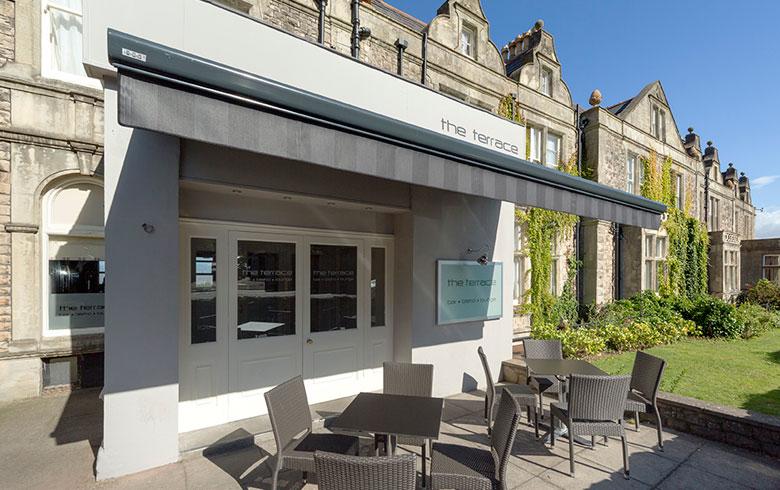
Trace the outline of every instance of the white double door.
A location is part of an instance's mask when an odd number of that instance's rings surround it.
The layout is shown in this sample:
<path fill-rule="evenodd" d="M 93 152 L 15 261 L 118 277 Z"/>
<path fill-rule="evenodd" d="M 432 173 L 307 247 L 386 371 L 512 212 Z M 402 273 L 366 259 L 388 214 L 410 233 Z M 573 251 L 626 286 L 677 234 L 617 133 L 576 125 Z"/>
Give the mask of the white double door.
<path fill-rule="evenodd" d="M 183 432 L 268 413 L 263 395 L 268 389 L 296 375 L 303 375 L 310 404 L 381 388 L 381 366 L 383 361 L 392 359 L 392 237 L 269 227 L 187 222 L 182 224 L 182 305 L 181 312 L 179 429 Z"/>

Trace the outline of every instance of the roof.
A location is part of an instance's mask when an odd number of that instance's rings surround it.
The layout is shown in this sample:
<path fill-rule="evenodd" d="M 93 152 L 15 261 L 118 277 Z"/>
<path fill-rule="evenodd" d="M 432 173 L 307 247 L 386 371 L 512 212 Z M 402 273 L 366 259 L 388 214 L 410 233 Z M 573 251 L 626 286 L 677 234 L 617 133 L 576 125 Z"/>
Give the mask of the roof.
<path fill-rule="evenodd" d="M 387 3 L 383 0 L 372 0 L 371 4 L 376 11 L 401 24 L 408 28 L 417 32 L 423 32 L 427 26 L 426 23 L 406 13 Z"/>
<path fill-rule="evenodd" d="M 621 114 L 628 106 L 633 100 L 633 97 L 608 107 L 607 109 L 612 113 L 617 116 Z"/>
<path fill-rule="evenodd" d="M 661 83 L 656 80 L 646 85 L 638 94 L 633 97 L 608 107 L 609 111 L 621 119 L 624 119 L 643 98 L 651 91 L 653 87 Z"/>

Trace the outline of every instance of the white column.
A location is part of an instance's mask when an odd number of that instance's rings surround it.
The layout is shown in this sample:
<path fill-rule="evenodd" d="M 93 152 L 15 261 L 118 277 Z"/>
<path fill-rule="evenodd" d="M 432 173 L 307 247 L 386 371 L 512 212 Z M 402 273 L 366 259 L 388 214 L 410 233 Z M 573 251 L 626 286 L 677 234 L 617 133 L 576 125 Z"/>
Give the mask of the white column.
<path fill-rule="evenodd" d="M 115 82 L 108 82 L 105 92 L 105 240 L 107 269 L 105 299 L 105 343 L 104 436 L 97 460 L 97 479 L 115 477 L 178 461 L 178 299 L 178 190 L 179 138 L 119 126 L 117 119 L 117 94 Z"/>

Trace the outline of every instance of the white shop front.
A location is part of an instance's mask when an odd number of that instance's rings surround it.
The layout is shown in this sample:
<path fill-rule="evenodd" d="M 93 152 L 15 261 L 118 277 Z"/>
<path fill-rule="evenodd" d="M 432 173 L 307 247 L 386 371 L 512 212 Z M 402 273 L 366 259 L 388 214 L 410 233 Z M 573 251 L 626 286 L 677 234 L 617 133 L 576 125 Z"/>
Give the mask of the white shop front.
<path fill-rule="evenodd" d="M 482 345 L 497 372 L 500 360 L 511 358 L 514 204 L 531 205 L 650 228 L 660 223 L 661 205 L 521 160 L 525 152 L 524 127 L 212 4 L 200 0 L 87 2 L 85 6 L 85 64 L 91 75 L 102 79 L 105 92 L 105 244 L 106 248 L 104 436 L 97 463 L 98 478 L 118 476 L 178 460 L 179 433 L 264 414 L 263 392 L 294 375 L 303 375 L 311 403 L 381 388 L 381 364 L 385 359 L 435 364 L 434 394 L 444 396 L 485 385 L 476 351 Z"/>

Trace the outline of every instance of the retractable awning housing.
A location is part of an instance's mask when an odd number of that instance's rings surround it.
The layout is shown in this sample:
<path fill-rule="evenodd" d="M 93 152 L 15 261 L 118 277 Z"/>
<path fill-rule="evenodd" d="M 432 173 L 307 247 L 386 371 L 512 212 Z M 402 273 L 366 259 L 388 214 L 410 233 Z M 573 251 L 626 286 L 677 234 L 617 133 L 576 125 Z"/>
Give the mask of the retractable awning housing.
<path fill-rule="evenodd" d="M 469 194 L 645 228 L 658 228 L 666 209 L 663 204 L 520 159 L 516 154 L 524 151 L 524 127 L 502 120 L 499 134 L 505 135 L 517 130 L 518 143 L 513 154 L 446 134 L 448 119 L 442 117 L 442 132 L 337 100 L 131 35 L 109 29 L 108 38 L 109 61 L 119 72 L 119 119 L 121 124 L 223 146 L 414 184 Z M 399 79 L 413 89 L 425 91 L 424 97 L 443 97 L 449 104 L 456 101 L 414 83 Z M 484 111 L 459 103 L 475 113 L 475 119 L 499 118 Z M 344 57 L 328 49 L 321 48 L 323 56 Z M 361 69 L 372 70 L 372 77 L 377 70 L 355 61 Z M 485 136 L 483 143 L 506 139 Z M 344 83 L 360 84 L 361 80 L 345 79 Z M 290 36 L 277 30 L 274 35 Z M 378 97 L 393 95 L 376 93 Z M 398 78 L 383 72 L 383 76 Z"/>

